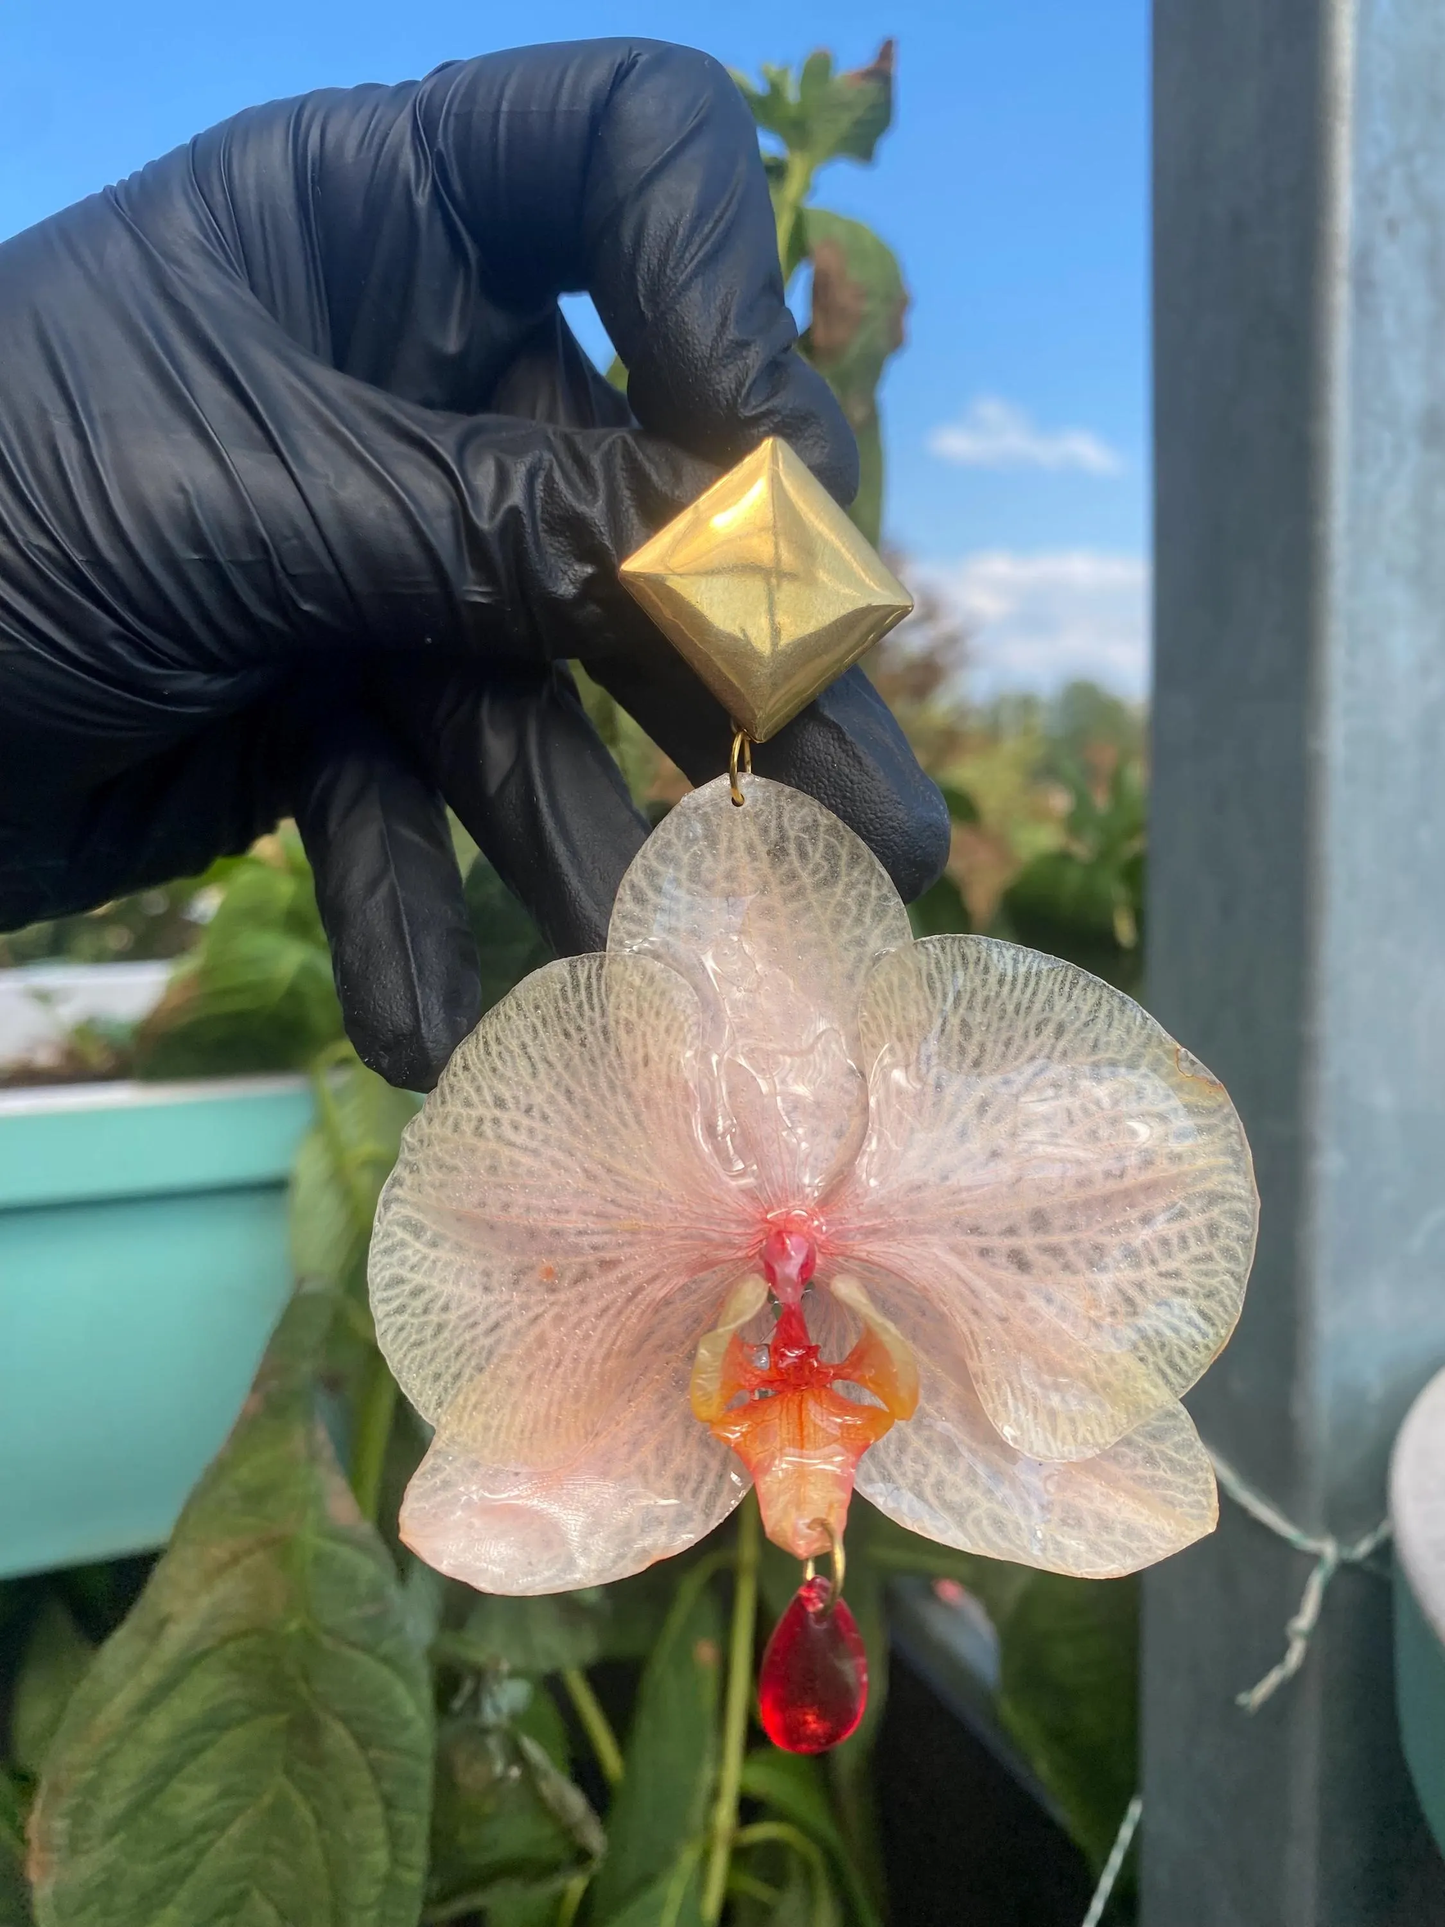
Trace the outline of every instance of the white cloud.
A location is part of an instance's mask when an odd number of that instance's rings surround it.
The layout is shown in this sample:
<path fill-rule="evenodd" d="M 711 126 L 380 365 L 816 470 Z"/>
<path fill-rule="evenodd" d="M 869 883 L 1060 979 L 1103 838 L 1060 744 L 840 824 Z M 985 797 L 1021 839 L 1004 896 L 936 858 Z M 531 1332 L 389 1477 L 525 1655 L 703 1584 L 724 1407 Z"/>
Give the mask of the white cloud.
<path fill-rule="evenodd" d="M 951 564 L 915 565 L 910 573 L 955 611 L 969 634 L 968 686 L 979 699 L 1004 691 L 1033 690 L 1049 694 L 1074 679 L 1090 679 L 1132 700 L 1145 696 L 1149 682 L 1148 621 L 1149 565 L 1143 557 L 1086 550 L 1023 553 L 999 550 L 975 552 Z"/>
<path fill-rule="evenodd" d="M 974 400 L 960 421 L 938 427 L 928 438 L 930 452 L 959 465 L 996 470 L 1032 468 L 1056 471 L 1073 469 L 1097 476 L 1117 476 L 1125 467 L 1120 453 L 1090 431 L 1074 428 L 1049 432 L 1038 428 L 1025 411 L 1000 397 L 983 396 Z"/>

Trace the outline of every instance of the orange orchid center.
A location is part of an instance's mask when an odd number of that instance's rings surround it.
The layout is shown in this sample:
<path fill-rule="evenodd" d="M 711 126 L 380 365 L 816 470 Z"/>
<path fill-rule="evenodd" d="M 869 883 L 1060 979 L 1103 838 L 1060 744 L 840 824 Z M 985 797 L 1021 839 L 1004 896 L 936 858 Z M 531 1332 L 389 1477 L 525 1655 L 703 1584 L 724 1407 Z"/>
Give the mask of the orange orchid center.
<path fill-rule="evenodd" d="M 858 1464 L 864 1452 L 917 1407 L 918 1381 L 912 1352 L 896 1328 L 873 1307 L 860 1283 L 844 1274 L 830 1280 L 831 1294 L 861 1319 L 864 1331 L 843 1360 L 825 1361 L 810 1335 L 802 1300 L 817 1263 L 816 1243 L 807 1229 L 793 1222 L 772 1229 L 762 1251 L 763 1275 L 751 1274 L 738 1281 L 725 1301 L 718 1324 L 699 1343 L 692 1376 L 691 1401 L 694 1414 L 738 1454 L 754 1479 L 767 1536 L 802 1559 L 827 1551 L 830 1532 L 841 1540 Z M 767 1305 L 770 1290 L 780 1308 L 766 1344 L 744 1344 L 740 1330 Z"/>

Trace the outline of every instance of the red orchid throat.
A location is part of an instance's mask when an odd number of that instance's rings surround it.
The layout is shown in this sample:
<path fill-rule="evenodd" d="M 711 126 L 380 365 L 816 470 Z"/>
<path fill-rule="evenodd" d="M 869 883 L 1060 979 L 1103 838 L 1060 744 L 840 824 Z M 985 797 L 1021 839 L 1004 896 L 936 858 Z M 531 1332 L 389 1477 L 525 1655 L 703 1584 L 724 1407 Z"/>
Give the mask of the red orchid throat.
<path fill-rule="evenodd" d="M 694 1414 L 741 1457 L 756 1485 L 765 1532 L 774 1542 L 802 1559 L 819 1555 L 842 1536 L 858 1463 L 866 1450 L 917 1407 L 917 1372 L 911 1350 L 892 1324 L 874 1309 L 860 1283 L 843 1273 L 831 1279 L 828 1289 L 863 1321 L 863 1333 L 843 1360 L 825 1361 L 809 1333 L 803 1299 L 817 1262 L 816 1239 L 805 1225 L 791 1221 L 770 1231 L 761 1254 L 762 1271 L 739 1279 L 722 1307 L 718 1324 L 699 1341 L 692 1374 L 691 1401 Z M 744 1343 L 739 1330 L 764 1310 L 771 1293 L 779 1310 L 766 1344 Z M 842 1385 L 861 1389 L 871 1402 L 862 1402 L 835 1389 Z"/>

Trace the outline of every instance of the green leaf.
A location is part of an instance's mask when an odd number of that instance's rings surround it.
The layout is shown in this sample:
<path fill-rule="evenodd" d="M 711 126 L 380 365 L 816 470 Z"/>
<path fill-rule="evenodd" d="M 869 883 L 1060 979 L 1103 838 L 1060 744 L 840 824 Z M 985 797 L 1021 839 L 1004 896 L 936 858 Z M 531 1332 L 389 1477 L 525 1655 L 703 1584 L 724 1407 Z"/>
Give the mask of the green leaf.
<path fill-rule="evenodd" d="M 997 1621 L 1001 1639 L 1000 1715 L 1040 1778 L 1058 1802 L 1077 1841 L 1098 1871 L 1107 1855 L 1122 1814 L 1137 1784 L 1137 1639 L 1138 1589 L 1136 1580 L 1092 1581 L 1032 1570 L 1006 1616 Z"/>
<path fill-rule="evenodd" d="M 743 1904 L 738 1909 L 744 1923 L 759 1921 L 758 1909 L 746 1903 L 763 1898 L 754 1884 L 760 1877 L 777 1897 L 763 1917 L 772 1925 L 780 1921 L 794 1923 L 794 1927 L 840 1927 L 842 1916 L 826 1857 L 816 1842 L 789 1821 L 765 1820 L 747 1824 L 738 1831 L 731 1883 Z M 877 1920 L 869 1911 L 859 1918 Z"/>
<path fill-rule="evenodd" d="M 1082 761 L 1065 764 L 1074 799 L 1068 820 L 1069 847 L 1044 852 L 1027 864 L 1003 894 L 1000 923 L 1021 941 L 1074 962 L 1126 990 L 1136 991 L 1141 977 L 1145 819 L 1142 769 L 1136 757 L 1122 756 L 1115 763 L 1104 793 L 1098 795 Z"/>
<path fill-rule="evenodd" d="M 20 1862 L 0 1850 L 0 1927 L 33 1927 L 34 1916 L 31 1910 L 29 1891 Z"/>
<path fill-rule="evenodd" d="M 821 1885 L 811 1871 L 795 1861 L 786 1887 L 771 1917 L 771 1927 L 832 1927 L 840 1920 L 836 1905 L 831 1893 L 825 1885 Z"/>
<path fill-rule="evenodd" d="M 406 1632 L 397 1576 L 381 1540 L 361 1519 L 313 1409 L 312 1379 L 336 1302 L 332 1293 L 302 1290 L 285 1313 L 236 1428 L 190 1499 L 137 1606 L 101 1651 L 71 1701 L 48 1755 L 31 1828 L 39 1927 L 264 1927 L 415 1927 L 424 1869 L 432 1761 L 431 1681 Z"/>
<path fill-rule="evenodd" d="M 881 427 L 875 398 L 864 403 L 859 395 L 844 405 L 852 420 L 859 457 L 859 487 L 847 512 L 854 523 L 876 548 L 881 541 L 885 470 Z"/>
<path fill-rule="evenodd" d="M 852 219 L 810 206 L 802 215 L 805 251 L 813 266 L 812 313 L 801 343 L 805 352 L 827 379 L 859 441 L 862 475 L 859 494 L 850 512 L 859 528 L 875 545 L 880 538 L 883 467 L 876 392 L 887 360 L 902 344 L 907 295 L 895 255 L 871 229 Z"/>
<path fill-rule="evenodd" d="M 25 1803 L 19 1787 L 9 1770 L 0 1764 L 0 1927 L 32 1927 L 33 1917 L 31 1910 L 29 1886 L 25 1874 Z"/>
<path fill-rule="evenodd" d="M 888 359 L 903 343 L 903 318 L 908 298 L 896 256 L 873 230 L 851 218 L 811 206 L 804 214 L 807 251 L 814 267 L 812 318 L 804 340 L 811 358 L 829 380 L 856 429 L 875 417 L 876 388 Z"/>
<path fill-rule="evenodd" d="M 532 919 L 486 858 L 478 856 L 468 872 L 464 887 L 466 909 L 477 942 L 481 979 L 481 1008 L 484 1013 L 502 999 L 515 985 L 534 970 L 551 961 L 554 953 Z"/>
<path fill-rule="evenodd" d="M 12 1751 L 17 1764 L 33 1776 L 39 1776 L 44 1758 L 70 1699 L 91 1664 L 95 1649 L 80 1631 L 62 1599 L 52 1593 L 47 1595 L 27 1643 L 15 1686 L 11 1723 Z"/>
<path fill-rule="evenodd" d="M 459 1583 L 448 1579 L 408 1551 L 403 1556 L 403 1573 L 401 1588 L 404 1621 L 408 1636 L 417 1650 L 424 1653 L 429 1651 L 441 1625 L 449 1588 Z"/>
<path fill-rule="evenodd" d="M 817 1758 L 787 1753 L 772 1747 L 760 1747 L 749 1753 L 744 1762 L 741 1784 L 744 1795 L 763 1804 L 779 1817 L 791 1822 L 833 1854 L 841 1862 L 847 1859 L 846 1847 L 833 1815 L 822 1779 Z"/>
<path fill-rule="evenodd" d="M 824 158 L 843 157 L 862 162 L 872 162 L 877 142 L 891 123 L 895 44 L 885 39 L 869 66 L 833 76 L 827 55 L 811 57 L 800 76 L 799 98 L 811 128 L 813 151 L 824 150 Z"/>
<path fill-rule="evenodd" d="M 421 1440 L 415 1426 L 394 1426 L 399 1392 L 377 1349 L 366 1291 L 366 1267 L 373 1219 L 379 1193 L 394 1164 L 403 1132 L 420 1102 L 413 1094 L 396 1090 L 360 1063 L 347 1043 L 329 1049 L 313 1079 L 315 1121 L 299 1147 L 291 1180 L 290 1223 L 293 1270 L 300 1279 L 339 1291 L 346 1316 L 335 1320 L 322 1373 L 329 1398 L 327 1416 L 351 1474 L 353 1488 L 365 1517 L 395 1519 L 395 1501 L 418 1462 Z M 407 1601 L 408 1625 L 414 1627 L 416 1599 Z"/>
<path fill-rule="evenodd" d="M 553 1881 L 529 1887 L 511 1883 L 502 1883 L 492 1891 L 485 1908 L 486 1927 L 556 1927 L 562 1893 Z"/>
<path fill-rule="evenodd" d="M 1004 893 L 1000 907 L 1009 931 L 1020 943 L 1066 959 L 1129 992 L 1137 988 L 1141 969 L 1136 902 L 1142 883 L 1142 868 L 1136 860 L 1106 856 L 1085 858 L 1065 849 L 1042 853 L 1026 865 Z"/>
<path fill-rule="evenodd" d="M 842 1927 L 842 1909 L 825 1871 L 820 1875 L 810 1870 L 799 1869 L 795 1874 L 782 1904 L 774 1916 L 775 1927 L 825 1927 Z"/>
<path fill-rule="evenodd" d="M 606 1851 L 606 1837 L 584 1794 L 558 1769 L 542 1746 L 509 1722 L 491 1724 L 470 1715 L 445 1721 L 438 1740 L 428 1912 L 437 1913 L 440 1901 L 469 1899 L 506 1883 L 521 1889 L 542 1881 L 554 1892 L 576 1873 L 590 1868 Z"/>
<path fill-rule="evenodd" d="M 532 1690 L 527 1704 L 515 1715 L 513 1723 L 516 1731 L 528 1737 L 540 1747 L 560 1773 L 568 1774 L 571 1763 L 571 1745 L 566 1723 L 551 1692 L 540 1682 L 528 1682 Z"/>
<path fill-rule="evenodd" d="M 1037 857 L 1024 867 L 1004 895 L 1009 915 L 1027 943 L 1039 937 L 1051 937 L 1086 951 L 1098 946 L 1114 947 L 1115 878 L 1111 866 L 1085 860 L 1065 850 L 1052 850 Z"/>
<path fill-rule="evenodd" d="M 956 823 L 977 824 L 981 821 L 981 814 L 974 798 L 970 793 L 957 785 L 941 782 L 937 785 L 944 798 L 951 820 Z"/>
<path fill-rule="evenodd" d="M 701 1904 L 702 1883 L 700 1846 L 694 1845 L 686 1849 L 617 1913 L 594 1915 L 602 1927 L 702 1927 Z"/>
<path fill-rule="evenodd" d="M 168 1078 L 302 1068 L 343 1030 L 328 950 L 304 853 L 294 831 L 265 839 L 263 852 L 238 859 L 227 875 L 222 899 L 196 950 L 178 969 L 160 1006 L 146 1022 L 137 1038 L 137 1070 L 142 1077 Z"/>
<path fill-rule="evenodd" d="M 592 1587 L 569 1593 L 523 1598 L 475 1595 L 458 1634 L 440 1636 L 437 1654 L 473 1666 L 504 1664 L 521 1673 L 545 1675 L 571 1667 L 587 1667 L 599 1659 L 641 1657 L 649 1651 L 666 1617 L 673 1581 L 666 1574 L 648 1572 L 606 1587 Z"/>
<path fill-rule="evenodd" d="M 814 169 L 837 157 L 871 162 L 877 142 L 891 122 L 894 42 L 885 41 L 869 67 L 835 75 L 831 55 L 820 50 L 807 58 L 795 82 L 788 69 L 765 65 L 761 69 L 764 85 L 760 90 L 743 75 L 733 75 L 760 128 L 781 140 L 792 153 L 805 157 Z"/>
<path fill-rule="evenodd" d="M 914 938 L 968 932 L 973 928 L 969 912 L 958 886 L 946 873 L 907 908 Z"/>
<path fill-rule="evenodd" d="M 456 1642 L 442 1645 L 442 1654 L 463 1657 L 471 1664 L 505 1664 L 522 1673 L 546 1674 L 575 1666 L 587 1667 L 601 1654 L 609 1609 L 605 1589 L 595 1586 L 578 1592 L 523 1598 L 481 1594 L 472 1605 Z"/>
<path fill-rule="evenodd" d="M 419 1108 L 416 1096 L 395 1089 L 349 1054 L 342 1066 L 315 1079 L 316 1121 L 301 1143 L 292 1172 L 290 1210 L 292 1263 L 298 1278 L 317 1281 L 364 1297 L 366 1259 L 378 1195 L 395 1162 L 403 1130 Z"/>
<path fill-rule="evenodd" d="M 841 1927 L 844 1916 L 840 1901 L 833 1890 L 826 1872 L 798 1855 L 776 1847 L 770 1852 L 758 1849 L 746 1857 L 747 1869 L 762 1868 L 765 1888 L 770 1888 L 778 1897 L 767 1903 L 743 1889 L 727 1917 L 742 1927 Z"/>
<path fill-rule="evenodd" d="M 597 1880 L 592 1914 L 599 1927 L 618 1927 L 633 1920 L 631 1905 L 651 1886 L 656 1886 L 704 1834 L 717 1763 L 723 1622 L 718 1602 L 709 1585 L 709 1567 L 701 1566 L 684 1577 L 663 1630 L 643 1672 L 625 1755 L 627 1769 L 608 1816 L 609 1852 Z"/>
<path fill-rule="evenodd" d="M 634 802 L 645 807 L 662 764 L 662 756 L 657 746 L 625 708 L 579 664 L 572 665 L 578 692 L 590 721 L 618 766 Z"/>

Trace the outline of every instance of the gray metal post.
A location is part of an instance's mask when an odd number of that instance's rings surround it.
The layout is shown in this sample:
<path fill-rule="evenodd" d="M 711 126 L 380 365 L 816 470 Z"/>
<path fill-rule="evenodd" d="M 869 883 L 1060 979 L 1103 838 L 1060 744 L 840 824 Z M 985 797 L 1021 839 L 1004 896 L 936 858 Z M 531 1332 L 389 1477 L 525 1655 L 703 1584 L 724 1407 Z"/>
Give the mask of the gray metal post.
<path fill-rule="evenodd" d="M 1205 1437 L 1304 1528 L 1359 1535 L 1383 1514 L 1387 1449 L 1410 1398 L 1445 1357 L 1445 0 L 1157 0 L 1155 70 L 1156 638 L 1149 942 L 1151 1007 L 1231 1088 L 1255 1147 L 1264 1214 L 1258 1262 L 1240 1331 L 1190 1403 Z M 1143 1914 L 1147 1927 L 1434 1927 L 1445 1920 L 1445 1868 L 1425 1832 L 1401 1765 L 1392 1708 L 1387 1587 L 1366 1573 L 1337 1578 L 1304 1671 L 1252 1718 L 1232 1703 L 1278 1657 L 1310 1563 L 1225 1502 L 1221 1531 L 1146 1583 Z"/>

